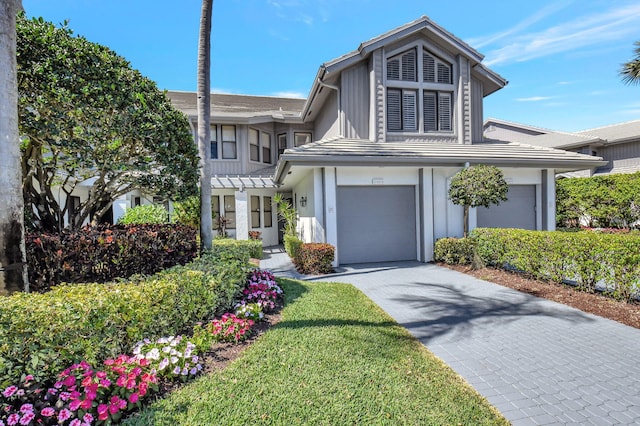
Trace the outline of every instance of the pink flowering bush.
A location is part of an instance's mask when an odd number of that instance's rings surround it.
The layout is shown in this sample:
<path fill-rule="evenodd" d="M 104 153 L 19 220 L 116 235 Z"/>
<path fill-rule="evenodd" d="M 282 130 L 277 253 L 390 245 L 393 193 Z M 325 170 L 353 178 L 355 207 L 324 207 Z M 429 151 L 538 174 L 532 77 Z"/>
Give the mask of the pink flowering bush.
<path fill-rule="evenodd" d="M 281 296 L 283 292 L 279 285 L 276 283 L 274 275 L 270 272 L 265 270 L 255 269 L 248 273 L 248 282 L 246 288 L 242 291 L 243 296 L 242 300 L 246 303 L 255 303 L 259 304 L 263 311 L 268 313 L 275 310 L 277 301 Z"/>
<path fill-rule="evenodd" d="M 194 327 L 194 339 L 200 347 L 209 349 L 213 342 L 230 342 L 237 343 L 244 340 L 249 337 L 251 327 L 254 323 L 254 320 L 240 318 L 231 313 L 224 313 L 220 319 L 215 319 L 205 325 L 199 324 Z"/>
<path fill-rule="evenodd" d="M 139 358 L 147 360 L 151 369 L 158 377 L 179 378 L 184 381 L 198 374 L 203 368 L 198 355 L 196 345 L 180 336 L 172 336 L 168 337 L 163 337 L 155 341 L 147 339 L 136 344 L 133 350 L 133 354 Z"/>

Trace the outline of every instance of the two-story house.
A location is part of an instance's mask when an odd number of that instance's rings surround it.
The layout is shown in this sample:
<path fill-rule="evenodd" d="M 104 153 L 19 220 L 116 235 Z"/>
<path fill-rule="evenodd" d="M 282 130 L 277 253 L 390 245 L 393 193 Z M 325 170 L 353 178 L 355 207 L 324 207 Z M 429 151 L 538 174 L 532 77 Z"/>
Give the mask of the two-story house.
<path fill-rule="evenodd" d="M 472 209 L 469 219 L 470 230 L 477 226 L 520 227 L 530 229 L 553 229 L 555 225 L 555 174 L 603 165 L 599 158 L 576 153 L 510 142 L 483 140 L 483 98 L 507 85 L 506 80 L 482 64 L 483 55 L 429 19 L 424 17 L 362 43 L 357 49 L 320 66 L 307 100 L 212 94 L 212 181 L 214 213 L 228 218 L 235 238 L 246 239 L 250 230 L 261 231 L 265 246 L 278 243 L 277 217 L 271 202 L 276 191 L 288 194 L 298 211 L 300 237 L 307 242 L 326 242 L 336 246 L 336 264 L 402 260 L 432 261 L 434 242 L 441 237 L 462 235 L 464 211 L 447 199 L 449 179 L 467 165 L 490 164 L 501 168 L 509 185 L 508 201 L 489 208 Z M 195 126 L 196 98 L 194 93 L 169 92 L 174 104 L 189 115 Z"/>

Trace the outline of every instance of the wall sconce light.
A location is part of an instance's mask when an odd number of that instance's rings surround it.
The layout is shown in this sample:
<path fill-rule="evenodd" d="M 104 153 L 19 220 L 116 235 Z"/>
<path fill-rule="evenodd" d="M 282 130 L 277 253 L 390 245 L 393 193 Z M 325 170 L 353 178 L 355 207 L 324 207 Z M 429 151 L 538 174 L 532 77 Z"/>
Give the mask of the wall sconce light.
<path fill-rule="evenodd" d="M 305 196 L 301 196 L 299 202 L 301 207 L 306 207 L 307 202 L 307 198 Z"/>

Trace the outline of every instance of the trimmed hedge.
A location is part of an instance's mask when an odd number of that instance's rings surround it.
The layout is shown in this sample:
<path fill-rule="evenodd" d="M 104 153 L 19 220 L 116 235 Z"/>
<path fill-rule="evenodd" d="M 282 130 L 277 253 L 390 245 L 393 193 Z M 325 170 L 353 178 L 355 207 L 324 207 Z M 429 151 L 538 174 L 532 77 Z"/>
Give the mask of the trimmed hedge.
<path fill-rule="evenodd" d="M 238 240 L 227 238 L 220 239 L 214 239 L 213 241 L 211 253 L 214 255 L 221 254 L 225 256 L 243 257 L 248 256 L 247 261 L 251 258 L 258 259 L 262 259 L 263 255 L 263 248 L 261 240 Z"/>
<path fill-rule="evenodd" d="M 241 251 L 218 247 L 215 254 L 209 253 L 185 266 L 178 266 L 149 277 L 138 277 L 128 282 L 104 284 L 64 285 L 57 286 L 47 293 L 17 293 L 11 296 L 0 297 L 0 388 L 18 381 L 23 374 L 31 373 L 39 380 L 52 380 L 58 372 L 72 364 L 84 360 L 94 365 L 107 358 L 129 352 L 135 343 L 145 338 L 153 339 L 182 332 L 188 326 L 231 308 L 234 299 L 243 288 L 249 268 L 247 255 L 236 256 Z"/>
<path fill-rule="evenodd" d="M 297 255 L 298 248 L 304 243 L 296 236 L 288 235 L 284 235 L 284 247 L 286 252 L 289 256 L 294 262 Z"/>
<path fill-rule="evenodd" d="M 297 255 L 294 262 L 299 272 L 305 274 L 324 274 L 334 272 L 332 265 L 335 255 L 335 247 L 329 244 L 323 243 L 302 243 L 297 250 Z"/>
<path fill-rule="evenodd" d="M 443 262 L 449 264 L 455 264 L 464 265 L 472 263 L 474 258 L 475 248 L 474 241 L 469 238 L 443 238 L 436 241 L 434 249 L 434 261 Z"/>
<path fill-rule="evenodd" d="M 118 278 L 126 278 L 134 274 L 152 274 L 172 266 L 187 263 L 197 255 L 196 230 L 188 226 L 171 224 L 159 225 L 111 225 L 87 226 L 77 230 L 66 230 L 59 234 L 29 233 L 26 237 L 26 247 L 30 290 L 35 291 L 45 291 L 59 283 L 106 282 Z"/>
<path fill-rule="evenodd" d="M 477 252 L 485 263 L 501 267 L 508 267 L 525 272 L 535 278 L 560 282 L 567 280 L 575 281 L 580 289 L 591 292 L 595 292 L 597 283 L 605 286 L 604 292 L 615 298 L 629 301 L 638 295 L 640 288 L 640 236 L 633 234 L 606 234 L 587 231 L 583 232 L 529 231 L 517 229 L 486 229 L 482 228 L 473 230 L 471 235 L 475 242 Z"/>

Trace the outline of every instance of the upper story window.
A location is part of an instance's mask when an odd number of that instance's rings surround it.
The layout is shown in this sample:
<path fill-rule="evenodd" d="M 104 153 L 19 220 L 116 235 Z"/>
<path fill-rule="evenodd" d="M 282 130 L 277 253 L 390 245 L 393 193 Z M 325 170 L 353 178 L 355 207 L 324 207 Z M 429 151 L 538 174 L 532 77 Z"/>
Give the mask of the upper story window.
<path fill-rule="evenodd" d="M 295 132 L 294 135 L 294 146 L 296 147 L 304 145 L 310 143 L 312 139 L 312 134 L 309 132 Z"/>
<path fill-rule="evenodd" d="M 455 88 L 453 82 L 453 68 L 452 64 L 425 49 L 417 47 L 389 57 L 386 62 L 386 79 L 387 91 L 386 104 L 387 130 L 394 132 L 426 133 L 431 132 L 453 132 L 453 104 Z M 418 61 L 418 51 L 422 57 Z"/>
<path fill-rule="evenodd" d="M 269 133 L 261 132 L 257 129 L 249 128 L 249 144 L 250 160 L 254 162 L 260 162 L 268 164 L 272 163 L 271 156 L 271 136 Z"/>
<path fill-rule="evenodd" d="M 236 127 L 233 125 L 220 125 L 222 126 L 212 125 L 211 128 L 210 145 L 211 159 L 237 159 Z M 222 141 L 221 145 L 217 142 L 221 140 Z"/>
<path fill-rule="evenodd" d="M 278 134 L 277 138 L 278 152 L 278 159 L 282 155 L 287 148 L 287 134 L 285 133 L 280 133 L 282 134 Z"/>

